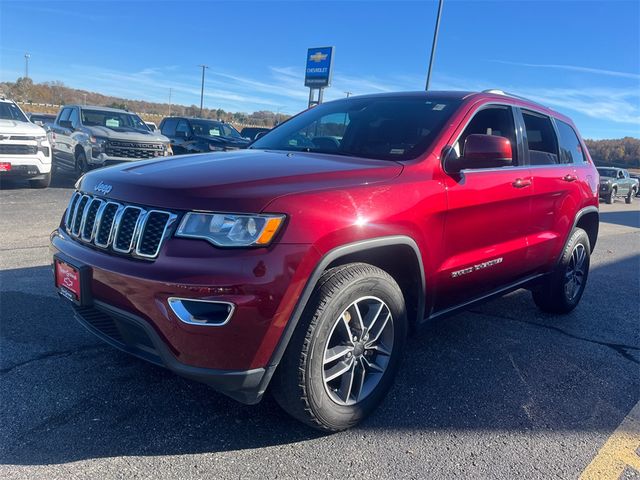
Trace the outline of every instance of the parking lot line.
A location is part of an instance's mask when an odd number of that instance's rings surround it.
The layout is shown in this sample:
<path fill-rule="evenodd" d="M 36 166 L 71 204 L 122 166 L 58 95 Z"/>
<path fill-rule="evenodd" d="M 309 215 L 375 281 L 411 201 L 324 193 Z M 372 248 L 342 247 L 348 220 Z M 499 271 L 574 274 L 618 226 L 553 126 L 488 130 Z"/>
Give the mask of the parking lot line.
<path fill-rule="evenodd" d="M 640 472 L 640 402 L 638 402 L 624 419 L 580 476 L 580 480 L 604 480 L 620 478 L 626 468 L 630 467 Z"/>

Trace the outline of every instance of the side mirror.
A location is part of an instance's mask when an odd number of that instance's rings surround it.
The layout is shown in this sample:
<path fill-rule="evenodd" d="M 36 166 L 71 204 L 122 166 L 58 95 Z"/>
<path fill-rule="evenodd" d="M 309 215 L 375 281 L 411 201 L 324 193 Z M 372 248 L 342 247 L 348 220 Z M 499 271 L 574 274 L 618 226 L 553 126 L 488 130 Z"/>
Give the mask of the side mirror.
<path fill-rule="evenodd" d="M 269 132 L 265 131 L 261 131 L 263 132 L 259 132 L 255 137 L 255 140 L 259 139 L 260 138 L 261 138 Z"/>
<path fill-rule="evenodd" d="M 59 123 L 61 127 L 71 129 L 73 129 L 72 122 L 69 120 L 61 120 Z"/>
<path fill-rule="evenodd" d="M 458 173 L 462 170 L 466 169 L 487 168 L 495 168 L 511 166 L 513 161 L 512 150 L 510 140 L 504 137 L 491 135 L 477 134 L 470 134 L 465 141 L 463 151 L 463 156 L 459 157 L 451 146 L 445 148 L 443 154 L 445 171 L 448 173 Z"/>

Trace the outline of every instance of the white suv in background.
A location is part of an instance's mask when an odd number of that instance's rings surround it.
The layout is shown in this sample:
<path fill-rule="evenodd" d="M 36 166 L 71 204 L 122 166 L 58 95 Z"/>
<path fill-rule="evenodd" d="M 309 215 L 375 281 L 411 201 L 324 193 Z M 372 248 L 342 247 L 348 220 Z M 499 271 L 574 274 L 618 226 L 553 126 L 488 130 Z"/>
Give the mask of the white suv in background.
<path fill-rule="evenodd" d="M 51 178 L 52 162 L 52 149 L 46 132 L 42 127 L 30 122 L 26 115 L 15 102 L 0 97 L 0 180 L 6 178 L 23 178 L 28 179 L 31 186 L 35 188 L 45 188 L 49 186 Z"/>

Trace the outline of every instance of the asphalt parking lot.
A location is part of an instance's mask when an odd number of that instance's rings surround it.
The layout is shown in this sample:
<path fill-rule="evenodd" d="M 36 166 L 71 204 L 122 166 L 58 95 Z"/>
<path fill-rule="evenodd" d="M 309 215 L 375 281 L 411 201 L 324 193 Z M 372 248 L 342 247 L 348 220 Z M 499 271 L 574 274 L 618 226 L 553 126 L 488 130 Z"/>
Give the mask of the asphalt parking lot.
<path fill-rule="evenodd" d="M 526 291 L 519 291 L 454 317 L 434 323 L 410 341 L 399 379 L 381 408 L 362 425 L 347 432 L 325 436 L 291 420 L 269 397 L 258 406 L 243 406 L 200 385 L 133 358 L 101 343 L 76 323 L 67 304 L 53 290 L 48 247 L 49 233 L 55 228 L 72 191 L 73 179 L 59 177 L 48 190 L 31 190 L 20 184 L 0 188 L 0 477 L 5 478 L 283 478 L 577 478 L 640 399 L 640 198 L 632 205 L 602 205 L 600 234 L 585 295 L 579 307 L 565 318 L 539 313 Z M 637 478 L 640 474 L 628 466 L 624 478 Z"/>

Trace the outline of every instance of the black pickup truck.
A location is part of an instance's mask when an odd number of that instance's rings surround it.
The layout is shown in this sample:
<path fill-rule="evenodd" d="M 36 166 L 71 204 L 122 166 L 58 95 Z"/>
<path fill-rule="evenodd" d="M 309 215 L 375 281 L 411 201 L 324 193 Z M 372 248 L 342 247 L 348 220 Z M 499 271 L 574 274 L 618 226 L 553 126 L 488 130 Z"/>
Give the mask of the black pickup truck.
<path fill-rule="evenodd" d="M 230 124 L 214 120 L 183 117 L 168 117 L 163 119 L 159 127 L 162 134 L 170 139 L 173 151 L 175 155 L 233 150 L 246 148 L 250 141 L 242 137 L 240 133 Z"/>

